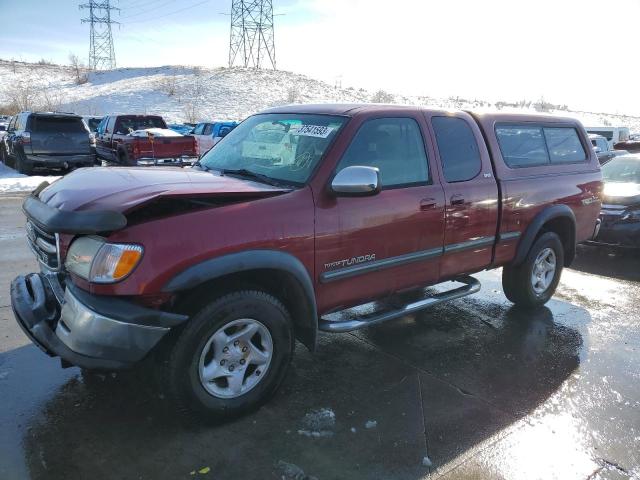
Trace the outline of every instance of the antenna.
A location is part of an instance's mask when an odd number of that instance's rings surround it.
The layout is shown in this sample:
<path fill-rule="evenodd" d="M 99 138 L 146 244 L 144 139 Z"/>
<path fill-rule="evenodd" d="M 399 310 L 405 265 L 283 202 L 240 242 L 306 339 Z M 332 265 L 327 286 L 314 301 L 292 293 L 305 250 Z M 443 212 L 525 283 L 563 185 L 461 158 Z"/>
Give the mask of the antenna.
<path fill-rule="evenodd" d="M 111 10 L 119 10 L 119 8 L 111 6 L 109 0 L 89 0 L 89 2 L 84 4 L 79 5 L 79 9 L 89 9 L 89 18 L 82 18 L 81 23 L 90 23 L 90 38 L 89 61 L 89 67 L 94 70 L 107 69 L 114 69 L 116 64 L 111 25 L 120 23 L 111 19 Z"/>
<path fill-rule="evenodd" d="M 262 68 L 264 62 L 268 62 L 275 71 L 276 67 L 273 14 L 272 0 L 232 0 L 231 13 L 231 25 L 229 55 L 229 68 L 237 64 L 246 67 Z"/>

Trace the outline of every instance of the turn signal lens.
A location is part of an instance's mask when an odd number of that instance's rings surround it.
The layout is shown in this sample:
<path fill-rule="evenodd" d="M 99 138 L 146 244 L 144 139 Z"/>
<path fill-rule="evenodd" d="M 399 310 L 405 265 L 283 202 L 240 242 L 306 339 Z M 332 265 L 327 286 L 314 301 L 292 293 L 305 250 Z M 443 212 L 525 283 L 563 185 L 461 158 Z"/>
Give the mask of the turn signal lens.
<path fill-rule="evenodd" d="M 98 252 L 92 264 L 91 268 L 90 281 L 97 283 L 111 283 L 119 281 L 130 274 L 138 264 L 142 257 L 143 253 L 143 247 L 139 245 L 127 244 L 112 244 L 106 243 Z"/>

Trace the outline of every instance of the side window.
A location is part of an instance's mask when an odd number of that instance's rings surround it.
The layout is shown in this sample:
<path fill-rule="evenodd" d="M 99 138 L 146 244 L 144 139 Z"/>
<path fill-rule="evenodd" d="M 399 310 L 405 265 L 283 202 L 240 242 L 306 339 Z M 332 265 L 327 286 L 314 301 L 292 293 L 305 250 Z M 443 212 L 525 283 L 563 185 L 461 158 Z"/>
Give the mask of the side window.
<path fill-rule="evenodd" d="M 108 120 L 105 126 L 105 133 L 114 133 L 114 128 L 115 122 L 117 117 L 108 117 Z"/>
<path fill-rule="evenodd" d="M 577 132 L 573 127 L 552 127 L 554 128 L 545 127 L 544 132 L 548 148 L 550 159 L 552 164 L 569 163 L 573 163 L 585 161 L 587 157 Z"/>
<path fill-rule="evenodd" d="M 608 151 L 609 150 L 608 143 L 604 138 L 600 138 L 596 140 L 597 144 L 597 146 L 599 146 L 602 152 Z"/>
<path fill-rule="evenodd" d="M 15 115 L 11 120 L 8 126 L 8 131 L 11 132 L 15 130 L 16 119 Z"/>
<path fill-rule="evenodd" d="M 211 135 L 213 131 L 213 124 L 206 124 L 206 126 L 204 128 L 204 135 Z"/>
<path fill-rule="evenodd" d="M 406 186 L 413 184 L 426 184 L 429 180 L 427 157 L 422 136 L 417 122 L 411 118 L 382 118 L 367 121 L 360 127 L 340 161 L 338 170 L 350 166 L 369 166 L 379 168 L 382 187 Z"/>
<path fill-rule="evenodd" d="M 549 163 L 549 158 L 546 147 L 544 136 L 541 127 L 531 126 L 497 126 L 496 133 L 499 143 L 503 159 L 508 166 L 512 168 L 537 166 Z"/>
<path fill-rule="evenodd" d="M 204 130 L 205 124 L 198 124 L 195 128 L 193 132 L 193 134 L 198 135 L 202 135 Z"/>
<path fill-rule="evenodd" d="M 24 127 L 24 116 L 22 115 L 18 115 L 16 120 L 15 129 L 16 130 L 22 130 Z"/>
<path fill-rule="evenodd" d="M 475 178 L 480 172 L 482 164 L 478 145 L 472 130 L 464 119 L 453 117 L 432 117 L 432 125 L 435 132 L 437 145 L 442 164 L 445 179 L 448 183 L 466 181 Z"/>

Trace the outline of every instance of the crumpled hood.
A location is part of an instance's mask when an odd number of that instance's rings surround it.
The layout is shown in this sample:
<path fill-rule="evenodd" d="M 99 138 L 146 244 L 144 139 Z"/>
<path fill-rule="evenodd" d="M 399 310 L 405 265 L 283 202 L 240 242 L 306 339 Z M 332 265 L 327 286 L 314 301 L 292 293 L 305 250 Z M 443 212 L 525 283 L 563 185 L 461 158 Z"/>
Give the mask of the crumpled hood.
<path fill-rule="evenodd" d="M 605 182 L 603 193 L 603 204 L 612 204 L 628 206 L 634 205 L 640 203 L 640 184 L 634 183 L 610 182 Z"/>
<path fill-rule="evenodd" d="M 229 176 L 221 176 L 212 172 L 174 167 L 156 167 L 138 168 L 109 167 L 105 168 L 86 168 L 77 170 L 54 182 L 39 194 L 39 198 L 49 206 L 68 211 L 111 210 L 125 213 L 135 207 L 160 197 L 176 196 L 181 197 L 206 197 L 239 196 L 248 198 L 272 196 L 290 190 Z"/>

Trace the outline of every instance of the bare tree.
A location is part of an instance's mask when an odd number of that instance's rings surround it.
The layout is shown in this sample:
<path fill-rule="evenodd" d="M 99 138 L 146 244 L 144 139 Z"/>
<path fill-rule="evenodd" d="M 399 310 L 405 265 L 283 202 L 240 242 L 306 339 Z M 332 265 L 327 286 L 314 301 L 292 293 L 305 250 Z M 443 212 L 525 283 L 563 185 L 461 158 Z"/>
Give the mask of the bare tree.
<path fill-rule="evenodd" d="M 381 89 L 380 89 L 372 96 L 371 101 L 373 103 L 393 103 L 394 101 L 394 96 Z"/>
<path fill-rule="evenodd" d="M 300 101 L 301 94 L 300 90 L 297 85 L 291 85 L 287 90 L 287 95 L 286 102 L 289 104 L 299 103 Z"/>
<path fill-rule="evenodd" d="M 73 72 L 76 84 L 80 85 L 86 83 L 88 79 L 86 71 L 86 66 L 80 61 L 78 56 L 74 53 L 70 53 L 68 58 Z"/>

